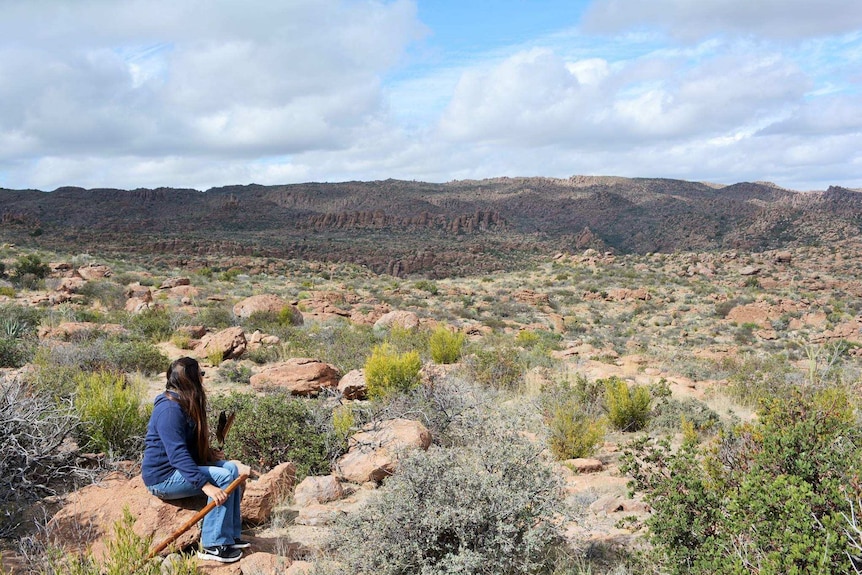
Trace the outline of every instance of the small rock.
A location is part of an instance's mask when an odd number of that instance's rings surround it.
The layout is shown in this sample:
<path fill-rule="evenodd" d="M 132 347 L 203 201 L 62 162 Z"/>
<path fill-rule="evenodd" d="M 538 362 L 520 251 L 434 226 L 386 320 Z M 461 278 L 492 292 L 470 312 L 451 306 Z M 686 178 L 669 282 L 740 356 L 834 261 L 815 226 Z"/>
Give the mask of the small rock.
<path fill-rule="evenodd" d="M 567 460 L 563 463 L 578 473 L 593 473 L 602 471 L 603 465 L 600 460 L 592 458 L 576 458 Z"/>
<path fill-rule="evenodd" d="M 318 526 L 329 525 L 335 522 L 339 515 L 345 513 L 340 510 L 331 508 L 317 503 L 313 503 L 300 509 L 298 515 L 295 520 L 295 524 L 310 526 Z"/>
<path fill-rule="evenodd" d="M 344 496 L 344 491 L 340 483 L 335 476 L 330 475 L 328 476 L 307 476 L 296 488 L 294 494 L 294 503 L 299 506 L 306 506 L 313 503 L 325 503 L 340 499 Z"/>
<path fill-rule="evenodd" d="M 243 521 L 254 524 L 261 524 L 268 520 L 274 507 L 281 502 L 293 487 L 295 481 L 296 469 L 294 464 L 287 462 L 278 465 L 255 481 L 247 481 L 246 488 L 241 504 L 241 512 Z"/>
<path fill-rule="evenodd" d="M 337 388 L 344 398 L 350 400 L 365 399 L 367 392 L 367 387 L 364 372 L 361 368 L 357 370 L 353 370 L 344 375 L 339 382 Z"/>
<path fill-rule="evenodd" d="M 388 330 L 393 327 L 397 327 L 408 330 L 412 330 L 418 328 L 419 324 L 419 320 L 418 315 L 413 312 L 407 311 L 394 310 L 385 314 L 374 323 L 374 330 Z"/>
<path fill-rule="evenodd" d="M 278 573 L 289 572 L 293 562 L 290 558 L 263 552 L 254 552 L 242 559 L 240 565 L 241 575 L 277 575 Z"/>

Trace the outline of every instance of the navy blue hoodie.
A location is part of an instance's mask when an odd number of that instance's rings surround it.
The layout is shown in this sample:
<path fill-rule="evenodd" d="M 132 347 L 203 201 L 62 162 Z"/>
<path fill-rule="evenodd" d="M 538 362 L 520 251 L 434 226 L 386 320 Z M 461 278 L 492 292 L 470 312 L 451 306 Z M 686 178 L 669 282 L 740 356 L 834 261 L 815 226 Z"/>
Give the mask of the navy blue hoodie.
<path fill-rule="evenodd" d="M 142 466 L 142 478 L 146 486 L 158 484 L 167 479 L 177 470 L 187 482 L 199 489 L 207 483 L 207 477 L 198 470 L 196 440 L 196 425 L 186 414 L 178 403 L 167 398 L 165 394 L 161 394 L 156 397 L 152 414 L 149 421 L 145 438 L 145 448 Z"/>

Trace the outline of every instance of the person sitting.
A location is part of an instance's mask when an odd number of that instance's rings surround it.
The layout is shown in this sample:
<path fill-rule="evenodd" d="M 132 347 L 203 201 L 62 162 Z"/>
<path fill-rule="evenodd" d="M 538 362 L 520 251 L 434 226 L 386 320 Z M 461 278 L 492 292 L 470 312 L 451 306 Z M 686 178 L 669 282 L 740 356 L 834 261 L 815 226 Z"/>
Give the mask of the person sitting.
<path fill-rule="evenodd" d="M 251 545 L 241 539 L 240 488 L 228 494 L 223 490 L 241 475 L 250 473 L 247 466 L 224 460 L 222 453 L 210 448 L 205 392 L 202 385 L 204 373 L 195 359 L 184 357 L 172 362 L 166 373 L 167 379 L 165 392 L 155 397 L 154 406 L 147 428 L 142 468 L 142 478 L 150 493 L 163 500 L 178 499 L 203 494 L 216 503 L 216 507 L 204 517 L 198 554 L 201 559 L 232 563 L 241 559 L 243 550 Z"/>

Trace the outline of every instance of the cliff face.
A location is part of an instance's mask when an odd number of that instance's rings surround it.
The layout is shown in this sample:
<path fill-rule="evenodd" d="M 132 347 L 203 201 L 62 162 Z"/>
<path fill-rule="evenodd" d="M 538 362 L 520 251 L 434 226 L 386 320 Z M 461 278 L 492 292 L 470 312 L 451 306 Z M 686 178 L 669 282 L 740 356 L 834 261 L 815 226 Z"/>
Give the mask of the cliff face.
<path fill-rule="evenodd" d="M 57 249 L 112 249 L 133 254 L 181 255 L 188 258 L 215 254 L 236 255 L 263 254 L 270 256 L 353 261 L 396 276 L 420 273 L 434 276 L 482 272 L 520 265 L 534 253 L 596 246 L 621 252 L 687 251 L 738 248 L 757 250 L 833 241 L 859 235 L 862 228 L 862 193 L 834 186 L 823 192 L 798 193 L 767 183 L 742 183 L 724 187 L 678 180 L 580 176 L 567 179 L 535 178 L 506 178 L 438 184 L 389 180 L 378 182 L 315 183 L 279 186 L 232 186 L 200 191 L 168 188 L 130 190 L 61 188 L 52 192 L 0 190 L 0 237 L 7 241 L 27 242 Z"/>

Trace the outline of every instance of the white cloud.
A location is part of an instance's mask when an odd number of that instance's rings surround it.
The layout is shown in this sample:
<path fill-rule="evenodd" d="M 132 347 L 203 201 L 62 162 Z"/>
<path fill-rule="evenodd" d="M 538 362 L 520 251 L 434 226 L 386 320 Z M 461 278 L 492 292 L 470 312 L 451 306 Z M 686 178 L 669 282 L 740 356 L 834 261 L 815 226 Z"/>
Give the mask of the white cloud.
<path fill-rule="evenodd" d="M 4 2 L 5 14 L 0 25 L 0 132 L 21 133 L 38 142 L 36 153 L 69 157 L 90 155 L 163 156 L 184 153 L 247 157 L 265 153 L 289 153 L 300 149 L 348 147 L 359 129 L 384 110 L 380 80 L 398 61 L 408 44 L 424 32 L 409 1 L 306 0 L 289 2 L 165 0 L 131 1 L 85 0 L 71 4 L 46 0 L 25 3 Z M 0 162 L 33 158 L 33 149 L 0 149 Z M 35 33 L 35 38 L 24 37 L 23 31 Z"/>
<path fill-rule="evenodd" d="M 855 0 L 653 0 L 646 2 L 642 0 L 596 0 L 591 5 L 581 22 L 587 32 L 614 33 L 627 29 L 657 26 L 673 36 L 690 40 L 716 34 L 754 34 L 759 36 L 787 40 L 836 34 L 858 30 L 862 23 L 862 4 Z"/>
<path fill-rule="evenodd" d="M 797 67 L 776 53 L 759 52 L 746 44 L 694 62 L 656 54 L 611 67 L 604 61 L 595 59 L 567 62 L 549 50 L 533 50 L 515 55 L 491 69 L 465 72 L 439 125 L 443 136 L 456 141 L 494 141 L 516 146 L 525 141 L 533 145 L 557 145 L 576 149 L 598 147 L 621 150 L 650 142 L 690 137 L 713 137 L 748 126 L 753 131 L 771 118 L 784 116 L 799 103 L 810 83 Z"/>

